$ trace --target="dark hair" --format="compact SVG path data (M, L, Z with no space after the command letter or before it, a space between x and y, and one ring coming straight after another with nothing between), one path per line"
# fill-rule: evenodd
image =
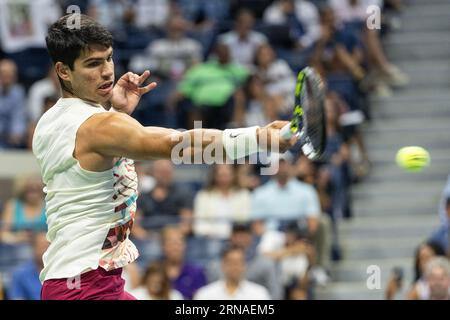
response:
M213 165L209 173L207 180L205 189L210 191L214 189L216 185L216 175L220 166L221 165L214 164L216 165ZM233 165L229 164L221 164L224 166L229 166L232 172L233 178L231 189L235 189L236 190L241 189L241 187L239 183L239 178L237 174L236 169Z
M246 222L237 222L233 224L232 229L232 233L244 232L251 233L251 224Z
M229 246L228 246L221 252L221 256L222 260L226 258L230 253L234 251L238 251L242 252L245 257L245 253L244 249L239 246L231 245Z
M88 48L92 45L99 45L108 48L112 46L113 42L112 36L110 32L89 16L84 15L80 15L80 27L70 25L72 24L71 19L74 19L73 15L71 14L62 17L50 26L48 30L48 34L46 38L47 49L54 63L61 62L68 66L72 71L73 69L75 60L79 57L82 51Z
M165 265L163 263L159 262L151 262L147 267L143 277L142 278L142 285L146 286L149 277L155 274L160 275L162 278L162 285L161 290L159 294L159 298L165 299L168 300L170 296L170 292L171 288L170 280L166 271Z
M422 277L422 271L420 268L420 260L419 256L420 254L420 250L424 247L428 247L433 251L436 256L445 256L445 251L440 244L437 243L433 241L428 241L426 242L421 244L417 247L415 251L414 264L414 283Z

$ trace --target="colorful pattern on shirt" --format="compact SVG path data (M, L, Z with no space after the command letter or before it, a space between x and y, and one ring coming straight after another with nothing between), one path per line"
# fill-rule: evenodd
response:
M107 271L125 266L135 260L139 254L135 247L129 239L136 211L136 202L138 195L137 187L138 187L137 175L135 171L134 163L131 159L120 158L113 167L114 185L115 192L112 201L120 204L115 207L114 213L120 213L120 218L116 223L109 231L102 247L102 256L98 264Z

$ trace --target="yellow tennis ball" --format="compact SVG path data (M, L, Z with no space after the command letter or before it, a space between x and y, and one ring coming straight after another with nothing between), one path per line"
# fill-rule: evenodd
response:
M422 170L426 166L430 165L430 156L427 150L421 147L417 146L407 146L409 147L404 147L398 150L396 157L396 161L399 166L404 169L411 172L418 172Z

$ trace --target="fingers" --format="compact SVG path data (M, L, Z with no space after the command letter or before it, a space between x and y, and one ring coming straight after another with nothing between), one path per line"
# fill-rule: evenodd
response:
M139 77L139 75L132 72L127 72L122 78L129 83L136 85L134 86L139 86L143 83L144 83L146 79L150 76L150 72L149 70L145 70Z
M284 121L276 120L269 124L269 127L275 129L281 129L290 122L288 121Z
M138 77L139 85L143 83L144 83L145 80L150 76L150 72L149 70L145 70L142 74L142 75Z
M157 83L155 82L153 82L149 84L148 85L141 88L139 88L139 94L142 95L154 89L157 85Z

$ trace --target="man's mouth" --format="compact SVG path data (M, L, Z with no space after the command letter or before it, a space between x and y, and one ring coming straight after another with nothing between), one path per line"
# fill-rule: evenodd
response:
M109 81L107 82L106 82L98 88L101 91L105 93L107 93L112 89L113 85L113 81Z

